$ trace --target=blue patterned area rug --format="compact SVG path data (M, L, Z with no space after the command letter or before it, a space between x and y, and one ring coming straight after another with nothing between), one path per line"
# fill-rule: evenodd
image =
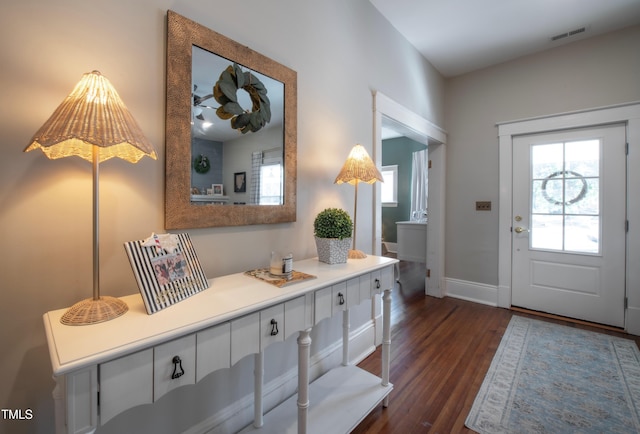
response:
M521 317L514 316L511 320L466 420L466 427L483 434L516 433L640 433L640 352L634 341L608 335Z

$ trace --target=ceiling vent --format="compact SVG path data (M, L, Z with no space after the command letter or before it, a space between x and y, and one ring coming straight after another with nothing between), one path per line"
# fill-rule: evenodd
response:
M555 41L559 40L573 36L583 33L587 30L586 26L583 27L550 37L551 41Z

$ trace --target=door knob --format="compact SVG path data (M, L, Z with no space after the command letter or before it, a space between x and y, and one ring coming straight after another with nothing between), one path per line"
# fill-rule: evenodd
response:
M525 228L521 227L516 227L515 230L515 232L519 234L525 232L529 232L529 230Z

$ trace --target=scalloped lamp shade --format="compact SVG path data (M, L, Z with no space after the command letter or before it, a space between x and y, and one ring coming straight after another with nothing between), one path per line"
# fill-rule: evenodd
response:
M347 183L355 185L359 182L364 182L369 184L373 184L377 181L383 182L383 177L375 165L364 147L357 143L352 149L334 183L338 184Z
M54 159L76 155L92 163L94 147L98 150L98 163L116 157L135 163L145 155L157 160L156 153L152 145L145 137L131 114L110 82L97 71L85 74L73 90L32 138L32 142L25 150L41 149L49 159Z
M347 183L355 186L355 192L353 228L353 248L348 252L348 257L352 259L361 259L367 256L364 252L356 249L357 199L358 183L363 182L372 184L377 181L384 182L381 173L377 168L364 147L357 143L350 152L340 172L333 183L338 184Z
M98 183L99 163L115 157L134 163L146 155L155 160L157 156L153 146L145 137L132 116L109 81L97 71L86 74L33 137L30 145L23 151L28 152L35 149L41 149L48 158L55 159L71 156L77 156L93 163L93 297L74 304L61 318L61 323L69 325L84 325L107 321L123 314L129 309L124 302L114 297L100 296L99 279L99 245L98 241L99 191Z

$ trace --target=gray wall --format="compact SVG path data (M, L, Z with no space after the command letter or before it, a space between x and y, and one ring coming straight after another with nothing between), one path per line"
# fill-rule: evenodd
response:
M206 194L206 189L210 189L212 184L223 184L223 161L224 157L223 146L221 142L212 141L199 138L192 138L192 155L191 159L192 163L191 172L191 186L198 188L201 194ZM209 170L205 173L199 173L195 170L194 165L195 158L202 155L208 158L211 166Z
M34 410L34 420L12 423L0 419L0 433L52 433L53 418L51 369L42 320L43 312L63 308L91 295L91 168L86 162L72 158L49 161L40 152L22 153L32 136L85 73L96 68L109 78L160 155L157 162L146 158L136 165L114 160L101 165L101 274L103 295L119 296L138 292L122 243L164 232L164 164L166 9L172 9L287 66L298 72L298 182L297 223L189 230L207 276L213 277L266 265L271 250L291 251L296 259L316 256L312 225L316 213L327 206L353 209L353 187L332 184L352 146L360 142L372 153L372 89L380 91L438 125L444 122L444 81L440 74L406 42L367 0L309 2L294 0L235 2L216 0L116 0L97 2L75 0L3 2L0 18L0 93L2 100L0 123L0 224L3 243L0 315L0 371L4 374L0 394L0 408ZM164 398L159 406L138 408L121 416L99 432L123 432L124 421L135 427L148 423L154 433L175 433L252 390L252 363L243 360L229 372L198 387L205 395L213 390L211 400L190 402L182 391ZM359 193L358 248L371 253L372 220L363 218L372 210L372 189L362 188ZM295 365L295 339L267 351L267 378ZM340 318L323 322L314 333L313 352L341 337ZM357 328L371 316L366 303L351 316L352 327Z
M598 107L640 100L640 25L578 42L447 80L446 89L445 128L448 132L446 190L446 277L493 285L498 284L498 199L499 195L497 122L506 121ZM475 211L475 201L488 201L493 203L492 212Z

